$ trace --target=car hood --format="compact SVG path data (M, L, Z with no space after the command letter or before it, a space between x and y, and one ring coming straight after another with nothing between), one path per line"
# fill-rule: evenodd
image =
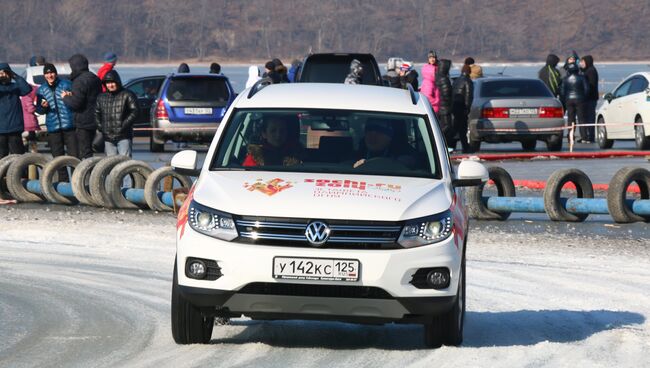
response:
M418 178L380 176L275 172L254 172L210 171L202 174L195 187L194 200L211 208L238 215L278 217L388 221L397 221L421 217L442 212L450 208L452 198L448 184L441 180Z

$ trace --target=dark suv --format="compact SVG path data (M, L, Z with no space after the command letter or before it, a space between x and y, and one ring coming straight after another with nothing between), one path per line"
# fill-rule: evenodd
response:
M215 74L195 74L184 73L168 75L163 83L156 103L152 105L151 110L152 127L158 130L152 130L150 148L152 152L163 152L165 141L170 140L177 142L190 142L207 143L211 141L222 118L230 105L235 99L236 95L227 77Z
M348 53L320 53L318 54L310 54L304 59L302 67L296 80L300 82L321 83L343 83L349 72L351 60L357 59L362 63L364 71L362 84L369 85L384 85L382 81L381 74L375 58L372 54Z

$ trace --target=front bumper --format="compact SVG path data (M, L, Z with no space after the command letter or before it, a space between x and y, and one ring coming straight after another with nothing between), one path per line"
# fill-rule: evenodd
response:
M374 319L401 320L412 315L434 315L449 310L456 297L463 246L454 234L442 242L431 245L409 249L383 250L320 249L296 247L285 247L245 244L223 241L199 234L186 225L182 238L177 240L178 283L182 294L195 306L225 308L232 313L264 318L268 314L272 319L316 316L320 319L350 319L364 323ZM272 277L273 260L275 256L355 259L360 261L360 281L352 282L293 280L279 280ZM317 286L330 285L341 287L379 288L385 292L385 296L351 297L314 296L313 293L287 295L250 293L246 287L257 283L274 284L279 283ZM410 283L413 275L419 268L446 267L450 270L451 282L447 289L418 289ZM222 276L214 281L189 279L184 273L187 257L203 258L216 261L221 269Z
M529 137L538 137L542 138L551 135L563 134L565 123L564 118L555 118L551 119L547 118L526 118L525 120L507 119L472 119L469 123L469 135L471 140L490 140L490 138L506 140L519 140Z

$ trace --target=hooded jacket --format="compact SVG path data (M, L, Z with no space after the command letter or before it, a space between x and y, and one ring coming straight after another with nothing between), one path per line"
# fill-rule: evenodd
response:
M438 112L441 114L447 114L451 113L452 95L452 87L451 82L449 77L449 73L451 66L451 61L446 59L441 59L439 62L439 66L436 74L435 83L439 93L439 108Z
M452 87L452 111L456 114L463 114L468 115L473 101L473 96L474 88L473 83L468 74L463 73L457 78L455 80Z
M589 92L589 86L585 77L579 74L579 67L575 64L570 64L567 68L567 73L562 82L562 86L560 96L561 101L565 102L569 100L574 100L580 102L585 101Z
M46 121L47 131L52 133L74 128L73 113L69 107L64 103L61 94L65 91L71 91L72 87L72 83L67 80L57 78L51 87L47 82L42 84L38 89L37 94L37 100L36 111L40 114L46 114ZM42 106L42 100L46 100L48 104L47 108Z
M21 101L23 113L24 127L24 131L31 132L40 130L40 127L36 115L35 117L36 107L35 103L36 101L36 92L38 88L36 86L32 86L32 91L28 95L21 97Z
M438 90L435 84L435 77L438 66L430 64L424 64L421 70L421 74L423 79L420 91L422 93L426 96L430 103L433 109L437 114L439 105L439 97Z
M100 79L88 69L88 61L86 57L80 54L75 54L69 60L70 66L72 71L71 75L72 85L72 95L64 97L63 101L74 113L74 126L78 128L93 130L97 129L94 114L97 97L101 92L102 88Z
M110 70L104 77L103 84L110 82L115 82L118 87L116 91L103 93L98 97L95 112L95 122L103 134L106 141L115 142L125 139L131 139L133 136L133 124L137 117L138 108L136 96L130 91L122 87L122 83L119 74L114 70Z
M362 84L363 71L363 67L360 61L354 59L350 64L350 71L344 80L344 84Z
M12 77L13 81L10 80L6 83L0 83L0 134L7 134L24 132L24 125L23 114L20 97L28 95L32 89L30 85L26 82L24 78L14 74ZM11 70L7 63L0 63L0 70Z
M548 54L545 66L540 69L538 73L538 78L544 82L549 89L553 93L554 97L559 95L562 79L560 73L556 67L560 60L558 56L553 54Z
M585 63L585 68L582 70L585 77L589 86L589 90L587 96L587 101L597 101L599 98L598 83L599 77L597 69L593 66L593 57L590 55L585 55L582 59Z

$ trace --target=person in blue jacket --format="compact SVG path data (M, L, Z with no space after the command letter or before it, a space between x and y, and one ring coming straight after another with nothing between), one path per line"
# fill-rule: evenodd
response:
M46 82L37 89L37 113L46 115L46 125L48 133L48 142L53 156L56 157L64 155L79 157L77 138L74 123L74 118L72 110L64 103L62 97L67 92L72 91L72 83L67 80L59 78L56 67L52 64L44 64L43 73ZM60 172L59 181L65 181L67 174L63 174L65 170Z
M0 159L10 154L21 154L25 152L25 148L23 144L21 135L24 130L24 124L22 107L20 97L27 95L31 92L31 86L27 83L25 79L13 72L8 63L4 62L0 62Z

